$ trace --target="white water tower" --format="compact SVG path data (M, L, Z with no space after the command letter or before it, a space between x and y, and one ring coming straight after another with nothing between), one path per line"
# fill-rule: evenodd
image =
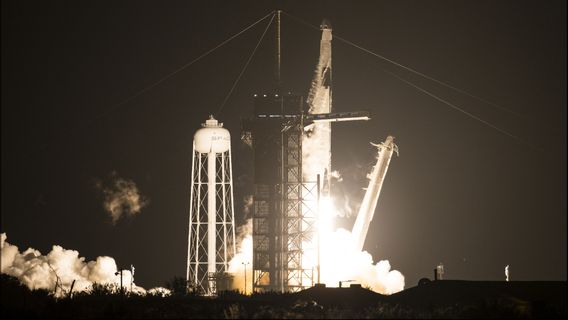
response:
M188 285L204 295L216 295L219 275L228 272L229 262L236 253L235 242L234 213L230 135L229 131L219 122L211 116L194 135L193 146L189 223L187 274Z

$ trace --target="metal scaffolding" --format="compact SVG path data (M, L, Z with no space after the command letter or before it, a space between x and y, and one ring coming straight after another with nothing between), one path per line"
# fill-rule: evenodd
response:
M284 227L283 237L285 246L285 259L286 291L298 291L314 284L314 263L306 261L306 257L315 257L315 241L317 188L316 183L303 181L302 164L302 148L303 120L301 116L296 123L285 127L290 129L282 131L283 145L282 149L283 159L282 200Z
M297 292L314 284L315 272L313 263L306 262L307 256L315 256L316 200L316 182L305 182L302 177L302 138L303 132L302 97L289 95L282 97L276 95L272 97L258 97L255 102L255 118L243 124L243 137L251 140L255 155L255 187L253 217L253 291Z

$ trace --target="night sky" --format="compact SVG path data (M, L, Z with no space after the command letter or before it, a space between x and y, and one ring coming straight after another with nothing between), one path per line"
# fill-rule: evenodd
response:
M406 287L415 286L421 277L432 277L432 270L440 261L445 265L445 278L469 280L504 280L504 265L510 265L511 280L566 280L566 2L560 1L313 1L309 2L239 1L2 1L2 147L1 230L21 251L31 246L46 254L54 244L79 251L88 261L104 254L115 258L119 267L136 266L136 283L146 288L160 286L174 276L185 276L192 136L209 114L216 113L267 24L267 19L223 47L127 103L119 104L279 7L287 13L318 27L324 17L331 21L334 34L413 69L522 115L514 115L418 76L335 39L333 43L333 111L370 110L372 121L332 124L332 167L344 176L334 187L335 193L348 196L352 205L361 201L376 151L369 143L383 141L389 133L395 136L401 155L392 159L365 246L376 260L385 259L406 276ZM238 224L244 223L243 198L252 192L252 152L240 140L240 119L252 115L252 95L272 92L272 33L268 34L219 117L232 134L236 218ZM285 90L306 96L318 57L320 33L283 14L282 21L282 69ZM112 178L112 174L134 181L149 203L137 215L113 223L103 207L103 195L95 184ZM390 75L389 71L519 138L512 138L444 104ZM337 222L350 229L353 218L344 218Z

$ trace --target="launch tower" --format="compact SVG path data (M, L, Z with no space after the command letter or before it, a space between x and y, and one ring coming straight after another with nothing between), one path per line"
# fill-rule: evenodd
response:
M301 96L290 94L280 95L280 12L277 12L275 32L276 46L275 93L266 95L254 95L254 117L242 121L242 140L253 147L254 157L253 249L253 291L295 292L314 285L318 278L319 262L313 259L318 256L317 226L318 218L317 201L319 187L316 182L319 175L324 182L323 187L324 193L329 194L329 178L331 158L331 121L369 120L369 112L353 112L331 113L331 26L324 21L321 28L320 57L306 104ZM324 160L315 164L312 160L316 158ZM307 134L313 137L318 139L307 139ZM304 149L304 143L310 144Z
M275 94L254 97L255 118L243 120L243 139L251 143L254 150L254 193L253 226L253 290L283 292L298 291L314 284L314 268L303 263L306 256L314 256L315 252L314 240L317 217L316 206L316 182L303 181L302 168L303 105L301 96L289 95L282 96Z

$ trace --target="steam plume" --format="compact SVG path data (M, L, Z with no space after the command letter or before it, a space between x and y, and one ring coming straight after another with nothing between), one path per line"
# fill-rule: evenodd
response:
M245 267L246 269L246 293L252 293L252 253L253 249L252 236L252 219L248 219L245 224L237 228L237 253L229 263L229 271L233 276L233 280L232 289L243 290L245 287Z
M40 251L30 247L20 254L18 247L7 242L7 235L3 232L0 236L1 268L1 273L16 277L31 290L44 289L51 291L57 296L62 296L68 294L74 280L73 292L88 291L94 283L103 284L113 284L116 288L120 288L120 275L115 275L117 268L116 262L112 257L104 256L97 257L95 261L85 262L85 257L79 257L79 251L65 249L55 244L47 255L42 255ZM132 278L130 270L123 270L122 279L124 290L129 291ZM144 289L133 284L132 291L138 293L145 293Z
M353 280L365 286L369 286L373 290L382 294L392 294L403 290L405 285L404 277L398 270L392 270L388 260L384 260L374 263L373 258L367 251L358 251L355 247L355 243L351 232L341 228L329 233L322 235L324 241L321 248L322 252L321 275L322 281L329 286L334 286L338 285L339 281L349 280Z
M112 219L112 223L114 224L123 216L133 216L137 214L148 204L148 200L140 194L137 186L133 181L119 177L115 172L111 172L111 181L106 185L99 181L97 181L96 186L103 192L104 198L103 207Z

